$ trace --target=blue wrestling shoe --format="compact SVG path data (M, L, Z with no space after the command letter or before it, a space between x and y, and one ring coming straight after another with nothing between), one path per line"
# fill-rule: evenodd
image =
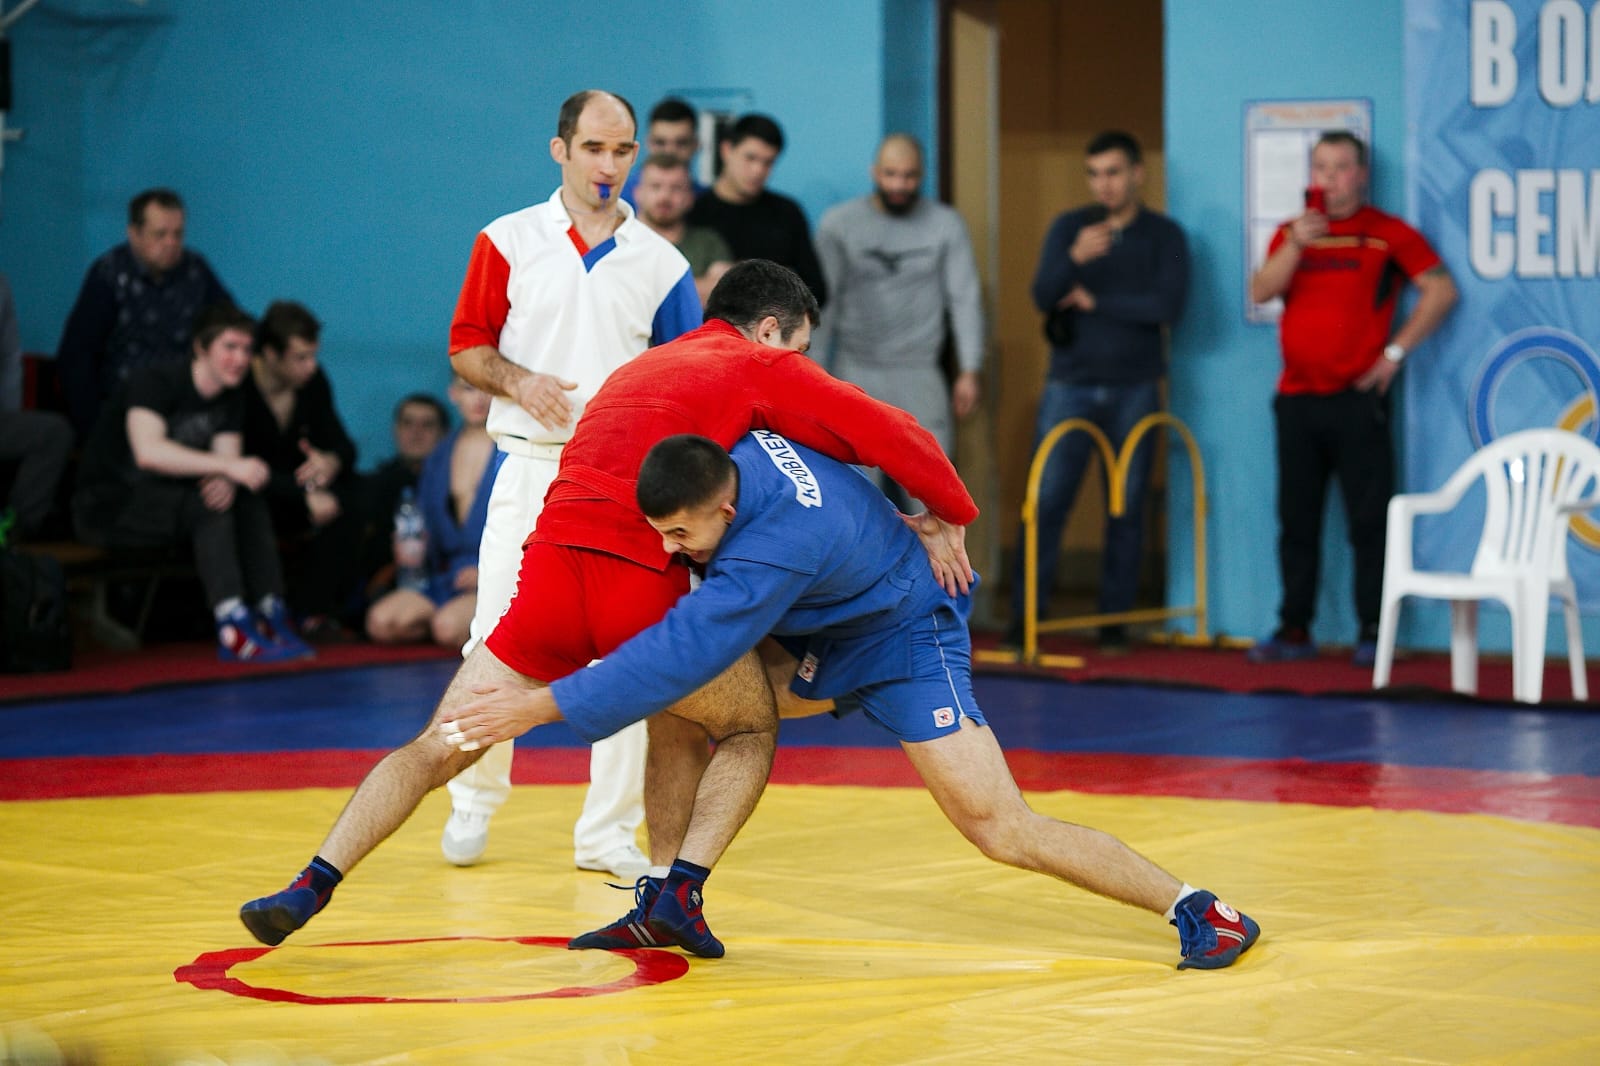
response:
M679 946L694 955L706 958L721 958L725 953L724 945L711 933L703 916L703 883L685 878L675 877L670 879L648 912L647 925L658 941Z
M578 936L569 941L568 946L571 950L592 949L610 950L665 946L652 932L647 923L647 917L661 893L662 880L643 875L634 885L635 907L621 918L601 928ZM613 885L619 889L627 886Z
M284 602L276 596L270 596L263 600L257 613L260 623L259 630L271 645L278 650L280 657L284 659L315 658L315 651L297 633Z
M1179 930L1182 959L1178 964L1177 969L1193 968L1214 969L1228 967L1256 941L1260 933L1259 924L1232 908L1208 891L1195 891L1177 904L1172 922Z
M242 906L239 913L241 921L257 940L269 946L277 946L290 934L305 925L312 917L326 906L341 876L330 867L317 867L318 860L313 860L313 865L307 867L288 888L275 894L250 901Z
M287 658L263 631L261 620L254 613L242 606L238 606L216 621L219 660L225 662L276 662Z

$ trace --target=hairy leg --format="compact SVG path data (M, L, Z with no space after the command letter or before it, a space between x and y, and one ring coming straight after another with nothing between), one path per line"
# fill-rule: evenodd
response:
M486 682L514 683L530 688L543 687L543 683L523 676L503 664L482 644L469 655L453 677L429 723L411 742L385 756L368 774L339 815L318 853L345 874L404 823L428 792L439 787L481 757L483 751L462 752L445 742L438 725L453 718L455 709L471 699L470 685Z
M696 864L713 867L749 817L765 787L775 750L777 727L776 706L759 658L753 651L745 654L712 682L672 707L670 713L698 725L715 746L695 789L692 808L677 855ZM656 853L655 831L652 826L652 856Z
M644 801L648 838L648 850L652 866L668 866L678 855L694 809L695 795L711 755L708 735L703 727L668 710L648 719L649 736L645 776Z
M933 741L903 744L903 748L944 813L960 832L988 857L1002 863L1053 876L1092 892L1160 914L1172 904L1183 885L1175 878L1108 833L1039 815L1028 807L989 728L968 721L957 732Z

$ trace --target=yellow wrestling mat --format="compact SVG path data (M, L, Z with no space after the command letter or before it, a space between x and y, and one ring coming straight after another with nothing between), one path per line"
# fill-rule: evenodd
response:
M347 793L327 790L16 802L0 805L5 897L0 953L0 1062L301 1064L406 1063L760 1064L995 1063L1600 1063L1600 831L1479 816L1053 792L1029 797L1042 812L1108 829L1194 884L1211 888L1261 921L1263 938L1232 970L1176 972L1177 934L1157 918L985 860L945 823L921 790L776 785L708 885L707 914L729 953L715 962L648 950L634 957L562 949L563 938L615 919L633 899L568 866L578 787L521 787L496 822L486 863L459 871L439 858L436 839L448 807L442 793L343 884L326 911L277 950L259 949L235 918L240 902L280 887L306 862Z

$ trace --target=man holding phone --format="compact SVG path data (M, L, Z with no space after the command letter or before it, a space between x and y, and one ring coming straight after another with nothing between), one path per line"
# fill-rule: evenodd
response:
M1300 661L1317 655L1309 631L1315 604L1323 513L1329 478L1336 475L1344 497L1354 560L1358 633L1354 659L1357 666L1372 665L1380 611L1387 508L1393 484L1388 390L1409 352L1436 329L1458 297L1450 275L1426 240L1409 225L1364 203L1368 174L1366 145L1346 130L1324 133L1313 148L1305 214L1280 226L1269 244L1267 259L1251 279L1251 296L1257 303L1283 297L1280 339L1284 367L1273 406L1277 425L1279 548L1283 594L1278 631L1249 651L1251 662ZM1401 327L1391 335L1400 290L1409 278L1420 295Z
M1183 230L1169 218L1144 206L1140 198L1144 175L1141 149L1133 135L1109 130L1091 140L1086 149L1087 181L1095 203L1060 215L1047 233L1032 287L1034 303L1045 315L1051 350L1049 370L1037 412L1034 448L1059 421L1080 416L1100 427L1118 450L1137 421L1161 407L1159 381L1165 373L1164 329L1175 323L1183 309L1190 265ZM1125 514L1107 519L1099 612L1110 613L1131 609L1137 590L1143 531L1143 498L1155 445L1141 447L1127 474ZM1071 434L1054 450L1041 483L1038 516L1039 543L1038 602L1041 615L1047 612L1062 532L1093 448L1085 434ZM1019 533L1007 643L1021 645L1025 599L1022 539ZM1099 631L1101 649L1123 651L1128 640L1123 626L1110 624Z

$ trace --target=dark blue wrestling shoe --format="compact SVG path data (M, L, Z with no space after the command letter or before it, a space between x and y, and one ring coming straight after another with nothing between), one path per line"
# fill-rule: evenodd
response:
M1177 905L1172 923L1179 929L1182 959L1176 968L1218 969L1229 966L1258 939L1261 930L1257 923L1220 900L1209 891L1195 891Z
M661 891L662 880L643 875L634 885L635 907L621 918L601 928L578 936L569 941L568 946L572 950L589 949L610 950L665 946L649 929L647 918ZM627 886L613 885L619 889Z
M698 881L675 877L670 879L648 913L647 925L658 941L679 946L694 955L706 958L721 958L725 953L724 945L711 933L703 916L703 884Z
M277 946L290 934L305 925L309 919L326 906L337 881L328 884L324 876L325 890L320 892L313 886L313 867L307 867L289 887L277 893L250 901L242 906L239 913L241 921L257 940L269 946Z

